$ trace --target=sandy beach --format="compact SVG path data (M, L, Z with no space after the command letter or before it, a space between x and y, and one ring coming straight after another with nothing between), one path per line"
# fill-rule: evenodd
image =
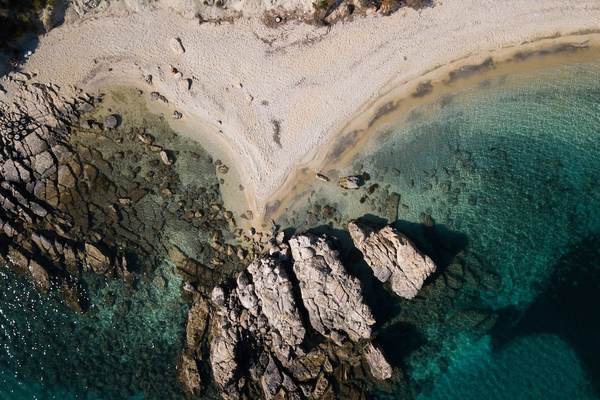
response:
M557 0L530 1L446 0L419 11L404 9L389 17L369 16L327 27L291 22L270 29L257 18L240 18L231 23L203 23L167 9L161 9L112 13L110 9L92 17L68 22L41 38L39 46L24 68L24 72L35 74L34 81L54 83L66 93L81 89L88 92L97 92L111 86L126 85L141 88L151 110L164 113L174 130L197 140L211 152L237 170L244 189L245 203L238 194L225 200L241 209L250 208L260 217L265 206L293 173L326 153L327 145L357 117L376 107L379 100L393 89L396 97L402 89L409 94L425 74L441 66L479 63L491 55L545 38L574 35L564 41L585 41L584 33L600 30L600 3L596 0L585 0L575 4ZM168 104L149 100L152 91L158 92L168 100ZM175 110L184 116L176 121L171 116ZM177 37L184 49L172 44Z

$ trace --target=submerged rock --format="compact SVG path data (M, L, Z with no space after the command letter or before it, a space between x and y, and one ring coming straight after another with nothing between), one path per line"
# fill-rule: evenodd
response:
M311 324L322 335L330 338L338 344L342 343L346 336L353 341L371 338L371 328L375 321L370 310L363 300L360 282L355 278L349 275L340 260L338 251L334 250L326 238L307 233L293 237L289 242L294 262L293 268L300 285L303 302L308 312Z
M356 247L362 252L366 262L372 269L376 277L382 282L391 281L392 290L399 296L410 299L417 295L427 277L436 271L436 267L431 258L419 251L409 238L398 232L392 226L387 226L378 231L358 221L351 221L348 226L349 232Z
M338 180L338 184L341 188L349 190L354 190L359 188L364 185L364 178L360 175L356 175L352 176L348 176L342 177Z
M117 115L110 115L105 118L105 123L104 125L106 129L112 129L116 128L119 124L119 119Z

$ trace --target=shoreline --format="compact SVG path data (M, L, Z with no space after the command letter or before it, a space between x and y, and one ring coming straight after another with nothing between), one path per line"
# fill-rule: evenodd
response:
M296 174L324 153L351 124L363 118L395 88L402 88L407 98L411 82L416 86L426 74L434 74L452 63L465 65L491 52L495 56L505 50L537 45L536 38L554 37L543 41L561 41L556 32L590 31L599 29L600 7L593 1L567 6L556 0L546 0L541 4L521 4L513 8L507 3L447 0L423 11L403 10L389 17L364 17L326 28L290 23L274 30L254 18L223 25L202 24L163 10L142 11L126 16L101 15L57 28L40 40L40 46L24 67L24 72L37 74L33 80L54 83L64 91L99 91L109 85L125 82L146 92L157 91L170 100L165 109L182 111L184 118L177 121L165 116L174 130L199 142L218 158L229 159L245 189L242 196L231 187L232 194L224 194L228 206L245 202L254 215L254 224L264 222L265 206L282 195ZM186 52L177 55L169 48L169 39L180 37ZM180 84L181 79L191 79L191 88L184 90ZM143 81L149 75L153 76L152 87ZM161 106L148 102L151 108L160 112ZM171 73L170 66L177 68L181 75ZM467 8L470 19L463 18ZM457 60L455 54L466 54Z
M566 62L571 64L600 61L600 31L538 39L520 45L508 46L500 50L460 58L448 64L434 68L416 79L407 81L401 85L392 87L383 95L356 113L355 117L347 123L345 127L332 136L329 142L306 162L298 166L296 170L274 194L265 206L264 222L277 218L289 207L309 194L317 173L327 174L347 167L361 151L369 151L377 145L378 139L386 136L388 127L394 123L407 123L411 112L417 108L474 88L484 81L502 76L560 66ZM455 76L466 68L467 72L465 76ZM337 185L334 178L330 184Z

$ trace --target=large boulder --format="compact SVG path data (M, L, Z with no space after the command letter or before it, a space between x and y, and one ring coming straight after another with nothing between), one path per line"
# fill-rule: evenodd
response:
M410 239L389 225L377 231L365 224L353 220L348 226L349 232L355 245L362 253L366 262L372 269L376 277L382 282L390 281L392 289L396 294L404 298L410 299L416 296L427 277L436 271L436 265L431 259L417 248Z
M318 332L340 345L347 336L354 342L364 339L368 339L371 335L371 328L375 321L369 308L364 302L360 282L355 278L349 275L340 260L338 251L334 249L325 237L318 237L309 233L294 236L289 241L294 262L293 268L299 282L303 302L307 310L311 324Z
M210 362L214 380L225 398L237 398L238 391L236 378L239 373L238 356L240 342L240 338L236 322L237 316L239 313L239 302L235 297L227 295L221 286L213 289L211 297L212 302L215 307L216 314L212 328L212 339L210 343Z
M299 310L293 295L293 288L292 283L284 265L280 260L268 257L269 258L261 258L253 262L247 269L252 275L255 292L260 302L261 311L266 317L272 329L276 330L284 342L290 346L295 347L303 341L305 334L305 329L302 322Z

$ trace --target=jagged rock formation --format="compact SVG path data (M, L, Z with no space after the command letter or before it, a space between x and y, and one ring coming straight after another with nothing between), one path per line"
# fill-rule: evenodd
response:
M363 361L377 379L388 379L391 375L391 369L380 350L370 344L362 355L362 345L355 345L353 341L362 341L371 337L371 327L375 322L369 309L364 303L358 280L348 275L328 240L304 233L284 242L282 235L271 241L270 255L257 259L229 285L216 287L212 292L211 301L215 309L211 323L210 358L213 377L224 398L261 398L320 399L345 394L358 398L364 389L349 384L351 373L349 367L358 372ZM293 260L289 259L290 247ZM315 339L322 335L321 341Z
M392 367L388 362L380 349L376 347L370 342L366 347L364 351L364 356L368 366L372 374L376 379L380 380L384 380L388 379L392 377Z
M198 362L203 360L202 344L205 339L208 332L209 306L208 301L200 295L195 295L193 304L188 314L186 326L186 344L184 350L181 355L178 366L178 379L182 384L185 392L194 395L199 395L204 387L199 369Z
M171 255L184 278L194 289L206 293L233 273L246 255L233 246L225 243L224 237L235 224L232 214L223 208L216 173L202 180L203 186L190 186L183 188L175 165L168 166L161 163L160 152L165 150L157 138L130 124L110 121L111 131L104 130L105 114L96 113L105 99L81 93L73 98L63 97L58 87L38 83L30 75L13 73L6 78L8 94L0 100L0 257L20 253L19 257L8 257L9 265L32 278L41 290L56 288L62 291L76 310L83 310L86 304L85 293L80 293L80 276L85 271L130 282L151 271L166 255ZM190 232L188 236L209 243L196 260L182 251L171 249L169 231ZM186 156L210 171L216 167L208 159L190 149Z
M360 283L357 279L350 276L346 271L339 258L339 254L325 238L309 234L303 234L293 238L289 241L294 262L294 271L300 283L303 301L308 311L311 324L317 331L340 345L347 335L353 341L371 338L371 327L375 322L370 310L363 302Z
M305 331L293 293L293 287L289 276L283 263L279 260L271 258L261 258L252 263L247 269L252 276L253 288L246 286L248 292L253 291L260 305L262 313L266 316L269 324L273 329L274 343L283 343L292 348L301 344L304 339ZM238 278L238 295L245 282L243 282L245 274L241 274ZM250 313L258 313L257 307L249 308Z
M409 238L398 232L392 226L387 226L378 231L358 221L351 221L348 226L350 234L355 245L363 254L366 262L373 270L375 276L382 282L391 281L392 290L399 296L410 299L417 295L427 277L436 271L435 263L426 255L419 251Z
M213 326L214 334L210 347L212 369L215 382L227 397L236 398L240 392L240 383L245 369L240 361L249 356L251 359L247 367L250 373L248 378L255 381L256 387L260 387L265 398L270 399L282 390L293 398L298 395L298 387L282 367L303 353L299 346L304 339L305 331L293 293L293 288L282 259L267 257L255 261L244 271L238 275L235 287L229 290L219 287L213 290L212 301L216 309L216 320ZM252 355L253 349L256 354Z

